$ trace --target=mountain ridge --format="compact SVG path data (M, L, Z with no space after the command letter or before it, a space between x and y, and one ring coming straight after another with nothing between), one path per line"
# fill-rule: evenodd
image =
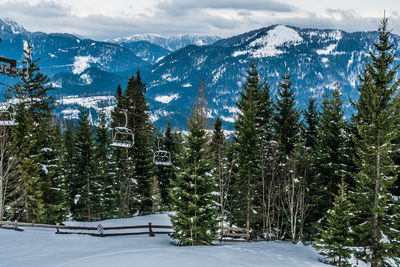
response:
M12 58L18 51L20 59L23 40L34 40L34 50L41 58L39 63L42 71L54 78L53 82L61 88L67 85L72 89L79 89L83 95L112 95L116 84L120 84L124 87L129 76L140 70L148 89L146 95L151 111L152 118L157 127L164 128L168 119L179 127L186 127L186 118L190 113L190 104L197 92L199 81L203 76L208 92L212 117L220 116L224 120L226 129L232 129L237 109L235 104L246 80L246 71L250 62L254 60L262 78L266 77L271 87L271 94L275 97L278 83L285 66L289 67L299 108L304 108L308 98L312 96L321 100L325 88L332 88L339 82L345 99L346 114L349 115L350 105L350 98L354 100L358 97L356 86L365 61L369 56L367 52L374 49L373 42L377 40L377 32L347 32L335 29L321 29L305 28L276 24L220 40L207 45L187 45L175 51L171 51L145 40L129 42L122 44L95 41L88 39L80 39L71 34L15 33L0 30L0 36L4 39L0 46L0 55L5 56L4 51ZM391 37L395 51L400 50L400 37L392 33ZM67 89L63 88L58 91L68 96ZM400 62L397 56L396 65Z

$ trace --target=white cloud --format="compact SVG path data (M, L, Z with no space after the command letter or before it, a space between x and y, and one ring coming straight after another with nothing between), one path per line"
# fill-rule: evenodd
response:
M372 1L356 0L352 1L344 0L329 1L311 0L206 0L202 1L194 0L116 0L112 1L88 0L0 0L0 17L8 17L17 21L29 31L60 32L75 33L93 39L108 39L140 33L156 33L167 36L189 33L199 33L212 34L227 37L274 24L292 25L302 27L329 28L338 28L346 31L369 30L376 30L385 9L394 33L400 34L400 16L398 4L398 0Z

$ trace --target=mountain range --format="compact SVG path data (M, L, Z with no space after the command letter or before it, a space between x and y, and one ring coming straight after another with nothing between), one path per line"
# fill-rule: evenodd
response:
M114 104L113 96L118 83L125 87L129 76L140 70L148 89L146 96L151 110L151 118L158 127L164 128L168 119L178 128L186 128L186 117L190 114L191 104L197 92L200 79L204 80L211 110L210 117L221 116L227 129L232 129L237 108L235 104L246 78L248 66L254 59L262 78L266 78L271 88L272 94L276 95L277 86L286 65L291 75L299 108L304 108L311 95L321 101L325 88L332 89L336 84L340 84L348 116L350 109L350 99L357 99L357 86L358 78L369 56L368 51L373 50L373 42L377 40L377 32L348 32L332 29L307 29L282 25L274 25L223 39L210 35L182 35L168 38L153 34L131 36L103 41L97 41L80 38L70 34L29 32L15 22L9 19L0 19L0 56L21 60L24 44L29 43L34 47L34 58L40 58L39 65L42 71L51 77L57 99L57 110L63 117L76 118L80 106L84 105L91 108L93 121L101 104L109 112ZM391 38L396 52L400 49L400 37L392 33ZM13 79L1 77L0 81L4 83L12 83ZM396 57L396 64L400 63L400 58Z

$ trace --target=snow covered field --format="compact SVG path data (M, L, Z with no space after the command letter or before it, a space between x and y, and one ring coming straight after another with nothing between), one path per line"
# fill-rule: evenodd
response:
M118 266L199 266L203 267L216 266L275 266L328 266L318 262L318 255L312 247L300 244L296 245L286 242L218 243L214 246L206 247L179 247L171 244L171 239L166 235L158 235L152 238L147 235L111 237L102 238L83 235L56 235L54 229L34 228L25 227L23 232L18 232L0 229L0 265L9 267L36 266L42 267L49 266L53 267L72 266L94 266L98 267L107 266L111 267ZM171 225L167 214L160 214L123 219L102 221L101 225L107 226L145 225L150 222L161 225ZM67 225L97 226L99 222L86 223L76 222L69 222Z

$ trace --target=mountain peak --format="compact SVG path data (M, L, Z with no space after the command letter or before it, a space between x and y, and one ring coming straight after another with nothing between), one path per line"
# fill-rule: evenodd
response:
M0 18L0 30L2 31L6 31L10 33L16 34L24 32L26 32L26 29L13 20L9 18Z

